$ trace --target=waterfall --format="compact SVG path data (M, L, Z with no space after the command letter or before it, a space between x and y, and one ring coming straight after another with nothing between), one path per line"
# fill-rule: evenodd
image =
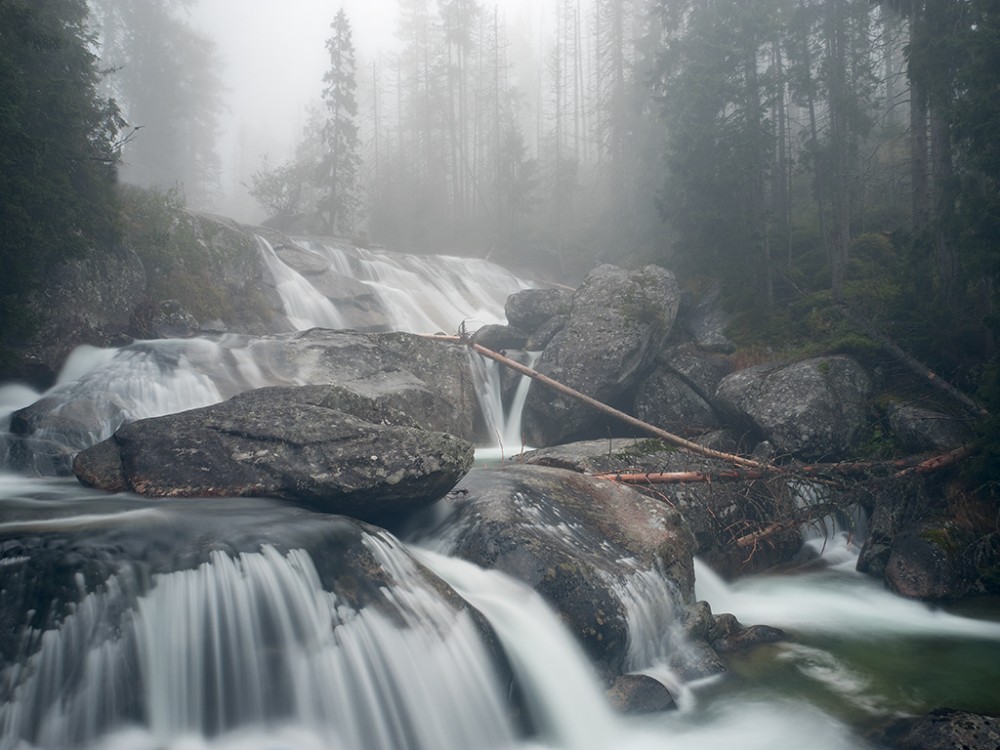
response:
M45 414L44 423L31 431L29 438L15 440L9 433L0 435L0 446L5 446L8 464L43 475L66 473L73 454L110 436L124 423L214 404L245 390L270 385L300 383L305 381L263 367L267 344L259 346L246 337L227 335L220 338L165 339L138 343L115 349L100 349L88 346L78 347L69 357L55 385L40 397L37 404ZM0 426L7 427L10 420L0 413Z
M357 611L323 588L310 556L300 549L283 554L267 544L258 552L232 556L217 551L198 568L153 576L150 589L142 594L134 577L124 572L81 600L59 628L24 636L41 644L29 661L3 674L4 693L11 697L0 706L0 748L22 747L21 742L52 750L106 744L106 733L132 727L130 736L154 747L181 747L183 738L225 736L235 732L264 734L286 726L315 739L317 745L355 750L460 750L510 747L516 742L502 686L474 620L465 612L456 613L418 574L413 562L393 539L371 535L364 542L395 579L387 594L392 612L367 607Z
M523 409L532 380L524 375L518 375L517 383L508 404L504 404L503 369L499 363L485 357L470 349L468 355L481 410L487 433L496 439L492 447L478 449L477 456L482 459L497 459L510 457L530 448L524 444L521 429ZM533 368L542 352L507 352L509 356Z
M508 653L526 694L533 717L542 730L543 739L564 750L609 750L625 731L606 703L580 647L569 637L558 618L538 594L523 584L496 571L485 571L467 562L422 550L420 558L465 598L487 616Z
M294 329L303 330L314 327L324 327L338 329L346 327L343 317L331 302L321 294L300 274L290 268L278 258L270 242L258 235L256 239L265 265L273 277L287 316Z
M504 322L503 311L508 295L532 285L487 260L438 255L423 256L392 253L355 247L346 247L317 242L303 242L302 246L327 258L332 270L366 284L379 298L389 314L389 328L419 333L454 332L466 321L472 330L484 324Z

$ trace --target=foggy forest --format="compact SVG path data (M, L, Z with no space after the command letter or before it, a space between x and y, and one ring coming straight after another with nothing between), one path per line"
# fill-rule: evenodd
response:
M0 0L0 750L132 749L581 750L744 747L886 750L995 749L1000 741L1000 86L1000 6L993 0L248 0Z

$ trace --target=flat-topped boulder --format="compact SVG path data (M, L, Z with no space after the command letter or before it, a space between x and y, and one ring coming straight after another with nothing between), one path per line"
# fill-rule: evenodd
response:
M112 437L76 455L73 472L86 485L111 491L130 491L153 497L272 497L319 510L369 520L432 503L447 493L471 466L475 454L471 444L450 434L420 429L412 418L390 405L345 392L336 386L269 387L243 393L221 404L132 423L119 429Z

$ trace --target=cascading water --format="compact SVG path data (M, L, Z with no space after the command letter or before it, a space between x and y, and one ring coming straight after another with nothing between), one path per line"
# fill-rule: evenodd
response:
M786 628L794 640L734 658L728 678L684 686L675 675L685 647L677 616L677 595L657 572L636 567L626 580L609 582L624 607L629 639L627 668L654 676L688 693L678 712L641 718L613 715L575 642L533 593L499 575L418 551L418 563L387 533L351 525L361 542L337 546L345 522L266 501L153 503L125 494L105 497L67 480L0 474L0 750L92 748L96 750L330 750L468 750L472 748L571 750L701 750L705 748L851 750L867 747L850 726L947 703L990 712L1000 708L1000 625L959 617L902 601L848 569L855 551L845 527L826 530L816 548L838 565L810 575L757 578L727 586L699 565L698 592L718 612L733 611L745 624L763 623ZM320 364L294 369L273 339L219 336L134 344L120 349L81 348L68 363L58 383L44 395L14 385L0 388L0 429L10 425L12 412L39 400L54 417L29 437L4 435L5 466L46 474L65 469L72 453L111 434L123 422L214 403L251 387L314 382ZM498 321L507 295L527 284L487 263L437 257L419 258L305 242L301 246L372 290L387 313L384 328L427 332ZM295 328L349 324L350 318L262 241L260 248ZM522 448L518 421L527 383L515 387L504 406L498 367L476 358L482 392L495 394L488 418L508 457ZM480 617L424 574L424 564L444 577L493 624L501 649ZM577 544L573 527L549 518L567 545ZM448 550L449 529L426 544ZM323 382L336 381L335 363L324 363ZM364 590L373 570L379 585Z
M307 241L304 247L326 258L335 272L361 282L373 290L389 313L388 327L393 330L404 330L416 333L454 332L464 321L473 330L483 324L503 322L504 304L509 294L530 287L529 283L498 266L483 260L440 255L428 256L407 255Z
M510 401L505 406L501 364L484 357L470 349L468 353L471 371L474 379L487 434L495 437L495 443L490 447L477 449L477 455L482 459L509 458L527 449L521 431L523 409L532 380L523 374L519 376ZM533 368L540 356L541 352L508 352L508 356L519 358L524 365Z

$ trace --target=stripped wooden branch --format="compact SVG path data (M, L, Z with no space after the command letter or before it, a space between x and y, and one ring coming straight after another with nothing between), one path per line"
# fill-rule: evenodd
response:
M588 396L502 354L470 341L467 336L428 336L439 341L465 344L481 355L496 361L561 393L582 402L635 428L694 454L727 462L743 468L745 470L710 472L701 471L640 473L636 472L603 473L594 476L635 484L661 484L691 482L732 481L778 475L811 477L884 475L893 473L902 476L912 473L922 475L947 467L977 452L978 445L964 445L949 452L928 458L918 456L880 462L874 461L823 463L809 465L793 464L782 466L761 463L745 457L710 449L638 419Z
M433 336L438 340L467 344L471 348L483 356L498 362L563 394L580 401L603 413L613 417L635 428L660 439L665 442L701 456L724 461L743 467L764 470L766 465L748 458L708 448L661 429L596 400L539 372L501 354L461 337L455 336Z

